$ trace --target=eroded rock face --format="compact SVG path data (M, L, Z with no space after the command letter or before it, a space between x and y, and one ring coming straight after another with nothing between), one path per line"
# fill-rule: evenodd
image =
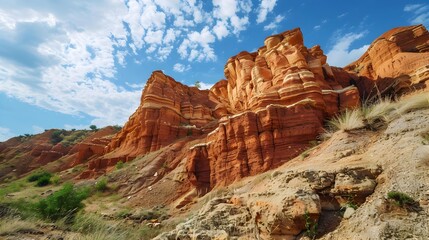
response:
M200 90L195 87L189 87L177 82L160 71L155 71L151 76L147 82L141 97L141 104L125 125L120 133L114 137L112 141L107 147L106 152L109 153L105 158L124 158L124 160L131 159L138 155L157 150L171 143L177 139L189 136L201 135L205 131L204 127L210 122L214 120L212 113L215 103L209 99L209 91L205 90Z
M365 54L357 61L345 67L345 69L351 72L355 72L359 77L356 82L362 95L366 94L368 96L389 91L400 93L409 89L410 87L417 88L427 87L429 78L429 33L423 25L412 26L395 28L385 33L374 41L370 46ZM377 85L377 90L374 85Z
M226 80L221 80L208 91L182 85L160 71L154 72L148 81L142 95L141 104L120 133L116 135L106 149L106 155L89 164L91 169L106 168L113 165L119 160L128 161L140 155L152 152L189 136L200 139L198 144L190 148L185 160L189 180L203 192L220 185L226 185L238 179L263 172L276 167L298 155L321 133L324 120L347 108L352 108L361 104L359 95L367 97L373 93L384 92L390 89L400 90L414 82L420 84L427 78L428 42L429 35L422 25L394 29L386 33L375 41L363 57L345 69L360 69L358 74L327 65L325 56L319 46L309 48L305 47L300 29L296 29L268 37L263 46L253 53L242 52L228 60L224 69ZM378 90L372 89L377 81ZM401 78L401 84L395 83Z
M218 185L226 185L237 179L263 172L278 166L299 154L321 133L324 119L335 114L340 110L358 106L360 101L357 88L351 86L352 80L351 76L341 69L330 67L326 62L326 57L318 45L308 50L303 43L303 37L299 28L266 38L264 46L254 53L242 52L228 60L224 69L226 80L221 80L212 87L210 91L202 91L196 88L188 87L176 82L170 77L159 71L154 72L148 81L141 98L141 104L121 131L108 146L103 160L98 159L96 164L90 164L90 168L107 167L120 160L127 161L139 155L157 150L182 138L190 136L201 136L204 142L190 148L186 163L189 180L202 190L207 191Z
M216 109L222 109L223 113L236 113L221 118L217 128L208 134L205 144L199 144L192 148L188 164L189 176L197 186L205 189L220 185L226 185L238 179L263 172L278 166L302 152L321 132L324 118L336 114L339 110L359 106L359 91L351 85L352 79L348 73L338 68L331 68L326 62L326 57L318 45L308 50L304 45L302 34L299 28L273 36L269 37L265 40L265 45L254 53L242 52L229 59L225 67L225 75L228 81L222 81L211 90L212 95L218 100ZM198 165L205 165L201 169Z

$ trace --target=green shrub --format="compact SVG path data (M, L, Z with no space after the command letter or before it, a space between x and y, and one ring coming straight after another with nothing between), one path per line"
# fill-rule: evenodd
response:
M88 197L88 189L76 189L72 184L68 183L63 185L62 189L54 193L46 198L39 201L36 205L37 212L44 218L55 221L64 218L68 220L72 220L77 212L84 207L83 200Z
M51 180L51 176L49 175L45 175L41 176L38 180L37 179L36 186L41 187L49 185L51 183L50 178Z
M43 170L41 171L39 171L32 174L27 178L28 182L35 182L42 178L47 178L45 177L51 178L52 174Z
M122 161L118 161L120 162L117 162L115 166L117 170L118 169L122 169L124 166L124 162Z
M59 184L61 179L59 175L54 175L53 177L52 175L51 181L53 184L58 185Z
M391 191L387 193L387 198L390 199L394 200L396 205L400 206L411 205L415 204L415 201L411 197L404 193L395 191Z
M62 141L64 137L63 134L63 130L56 130L52 132L51 137L51 143L55 145L56 144Z
M96 191L103 192L107 190L108 188L107 183L107 179L105 178L101 178L96 182L95 187Z

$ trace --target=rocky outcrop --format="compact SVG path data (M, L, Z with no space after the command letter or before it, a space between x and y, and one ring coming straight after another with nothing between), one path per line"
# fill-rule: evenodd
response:
M429 85L429 33L423 25L418 25L414 26L402 27L395 28L385 33L374 41L370 46L365 54L357 61L345 67L346 70L356 73L359 77L356 82L361 94L369 96L390 91L396 93L400 93L408 90L411 88L421 88Z
M106 127L95 132L85 130L69 131L56 129L48 130L42 133L34 135L26 135L13 138L5 142L0 142L0 180L7 178L14 178L19 177L28 172L41 167L53 172L63 170L85 162L89 159L103 155L105 146L110 142L110 136L118 131L111 127ZM61 133L56 135L59 142L53 144L53 135L56 131ZM49 163L62 160L61 164L54 164L47 166Z
M209 189L217 185L225 185L243 177L260 173L276 167L297 155L307 148L309 142L315 139L321 132L324 119L337 113L342 109L355 107L359 105L359 94L357 88L351 86L351 77L344 71L340 69L332 69L326 62L326 58L319 46L308 49L304 46L302 34L298 28L281 34L269 37L265 41L265 45L254 53L242 52L229 59L225 67L225 75L228 81L223 81L216 85L210 92L219 99L226 99L219 102L216 109L224 109L223 112L231 112L236 114L221 118L216 129L209 133L204 144L199 144L191 149L188 165L189 176L195 184L203 189Z
M299 28L266 38L264 46L254 53L242 52L228 60L224 70L226 79L215 84L210 91L202 91L194 87L188 87L177 82L159 71L154 72L145 86L139 107L126 124L120 133L116 135L106 149L107 153L104 157L89 164L90 169L105 168L120 160L127 161L144 154L157 150L182 138L190 136L201 136L203 141L190 149L186 163L189 179L200 189L207 191L217 185L225 185L243 177L260 173L278 166L302 152L321 132L324 119L337 113L343 109L359 106L359 95L357 89L351 85L352 79L349 74L341 69L330 67L326 62L326 57L318 45L308 50L304 45L303 37Z
M315 171L284 172L276 171L268 175L263 175L253 180L251 185L244 185L235 189L232 193L214 199L209 202L190 220L177 226L175 230L161 235L156 238L161 240L178 239L186 239L192 236L199 238L207 237L211 239L234 239L238 238L253 239L294 239L304 231L317 224L322 214L328 211L337 211L351 203L359 205L365 201L367 196L373 193L375 189L377 176L381 173L381 168L367 168L341 169L337 172ZM312 231L317 235L317 225Z
M213 101L209 99L209 91L187 86L177 82L160 71L155 71L148 80L142 94L141 103L136 111L130 118L123 128L121 132L116 135L106 149L107 154L105 158L110 159L116 158L126 161L135 157L164 147L176 140L182 137L200 135L206 131L205 127L215 119L211 111L215 105Z

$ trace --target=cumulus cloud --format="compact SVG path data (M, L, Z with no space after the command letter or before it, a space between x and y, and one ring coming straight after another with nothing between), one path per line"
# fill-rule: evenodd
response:
M427 4L408 4L404 6L404 11L412 14L412 16L409 21L412 24L423 24L427 26L429 26L429 5Z
M208 61L212 60L213 62L217 58L214 52L214 49L209 45L215 41L215 37L206 25L200 32L194 31L188 34L187 38L183 40L182 44L179 47L178 51L182 59L188 59L190 62L195 60L199 62L204 61Z
M337 39L331 50L327 53L328 61L330 65L342 67L347 65L351 63L356 60L365 53L369 46L369 44L353 49L350 49L351 44L361 38L365 36L365 32L360 33L349 33Z
M0 57L0 92L23 102L61 113L80 116L85 115L93 119L91 123L100 126L111 124L122 124L137 107L141 91L137 85L130 84L126 87L119 86L116 79L118 67L124 67L131 61L141 64L144 60L165 61L172 53L177 54L186 61L191 62L215 61L217 57L212 46L218 41L231 36L237 36L249 26L253 7L252 0L213 0L213 8L209 10L202 0L139 0L117 1L108 0L96 1L79 0L48 4L40 4L34 1L16 0L0 4L0 44L5 50ZM264 22L269 12L273 11L276 1L270 0L262 0L258 8L258 23ZM186 71L190 69L190 63L173 67L175 71ZM279 15L274 22L281 22Z
M284 20L284 16L280 15L277 15L274 20L275 21L273 21L269 24L265 26L264 25L264 29L265 31L270 30L277 29L280 23Z
M174 71L182 73L183 72L189 71L191 68L191 66L190 65L186 65L178 63L176 63L173 67L173 69Z
M7 140L15 136L15 135L9 128L1 127L0 128L0 142L6 141Z
M276 4L277 0L261 0L260 6L259 6L258 10L258 14L256 22L259 23L261 23L265 21L267 16L269 12L273 11L274 8Z

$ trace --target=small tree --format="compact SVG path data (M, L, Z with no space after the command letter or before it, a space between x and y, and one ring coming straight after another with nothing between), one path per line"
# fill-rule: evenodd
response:
M200 81L196 81L195 83L195 87L198 87L196 88L201 89L201 82Z
M94 131L97 130L97 126L95 125L90 125L89 128Z
M62 130L56 130L52 132L51 139L51 143L55 145L56 144L62 141L63 139L63 134Z

